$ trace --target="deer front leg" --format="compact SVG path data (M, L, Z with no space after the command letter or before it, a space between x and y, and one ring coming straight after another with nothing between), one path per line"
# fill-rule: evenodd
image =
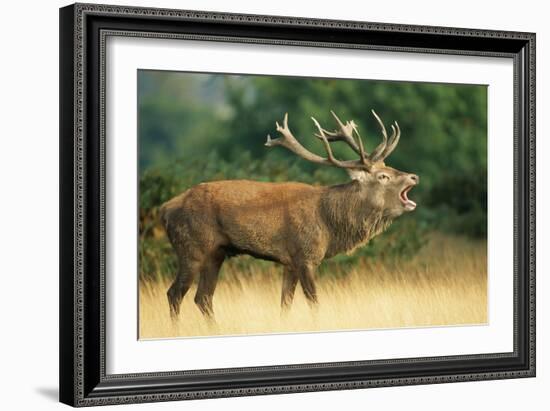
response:
M292 303L295 292L298 280L298 276L287 267L285 267L283 275L282 291L281 296L281 308L283 312L289 309Z

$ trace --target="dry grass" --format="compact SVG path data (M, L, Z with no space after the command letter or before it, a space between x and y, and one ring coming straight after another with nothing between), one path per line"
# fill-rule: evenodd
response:
M298 286L293 306L287 314L281 316L279 301L282 278L280 267L274 264L264 265L254 273L238 269L238 262L227 261L214 297L215 325L204 320L193 301L195 286L186 296L182 304L179 321L171 322L166 295L170 282L144 282L140 283L139 320L140 338L155 338L247 334L300 332L357 329L432 326L487 323L487 264L486 243L437 235L411 260L389 264L360 262L347 275L321 276L317 281L320 305L315 309L311 310Z

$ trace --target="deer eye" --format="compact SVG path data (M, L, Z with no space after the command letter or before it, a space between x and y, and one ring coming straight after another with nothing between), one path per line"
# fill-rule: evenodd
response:
M390 180L390 176L388 174L384 173L382 173L378 174L378 177L377 177L380 182L384 183Z

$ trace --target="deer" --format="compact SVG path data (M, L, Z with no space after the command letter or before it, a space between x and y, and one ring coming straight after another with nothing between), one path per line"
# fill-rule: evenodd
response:
M178 272L167 293L171 319L178 319L181 302L197 276L198 282L194 302L207 319L214 320L213 299L221 265L228 258L243 254L277 263L283 266L282 288L280 301L282 313L290 308L299 281L305 297L312 307L318 306L318 298L315 282L315 271L322 261L341 253L349 254L383 232L395 218L416 208L416 203L408 198L409 191L419 183L419 176L387 166L384 161L396 147L400 139L401 131L396 120L391 126L392 133L389 137L385 125L373 109L373 114L381 129L382 141L369 154L365 149L357 125L353 120L343 123L335 113L331 111L338 127L332 131L325 130L315 118L311 117L317 131L314 135L323 143L326 153L325 158L308 150L295 138L288 125L288 113L284 114L283 126L275 122L279 138L268 136L265 145L270 148L279 146L312 163L346 170L351 180L345 183L331 186L311 185L299 182L262 182L246 180L230 180L206 182L193 186L160 206L159 215L178 261ZM345 142L359 157L352 160L336 159L330 145L335 142Z

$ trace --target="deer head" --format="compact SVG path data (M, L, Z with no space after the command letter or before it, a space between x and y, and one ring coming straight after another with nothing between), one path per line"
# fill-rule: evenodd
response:
M339 127L333 131L328 131L322 127L316 119L311 117L318 132L315 136L321 140L327 153L327 157L322 157L311 152L301 145L293 135L288 126L288 113L284 115L283 126L276 122L276 128L281 137L273 139L268 135L265 145L269 147L282 146L304 159L314 163L345 169L358 186L359 190L358 194L364 198L367 205L372 209L381 211L389 217L396 217L407 211L413 211L416 207L416 203L408 198L408 192L420 182L417 175L400 171L385 165L384 161L396 147L399 141L401 133L398 123L394 122L391 126L392 133L389 137L383 122L374 110L371 111L381 128L382 142L369 154L365 149L356 124L353 120L343 123L332 110L331 113ZM360 157L355 160L339 160L333 155L330 143L340 141L347 143Z

